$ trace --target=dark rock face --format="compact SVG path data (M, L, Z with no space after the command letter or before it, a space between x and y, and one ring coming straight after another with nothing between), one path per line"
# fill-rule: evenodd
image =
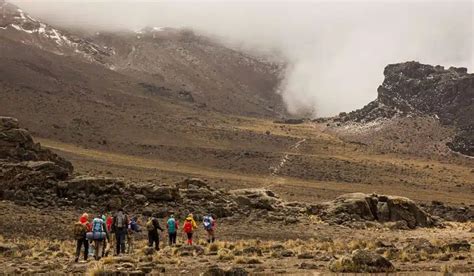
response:
M344 122L350 121L367 122L382 118L392 118L396 116L410 116L425 115L438 117L442 124L458 127L458 135L447 145L453 150L474 157L474 74L468 74L466 68L453 68L445 69L444 67L427 65L416 62L405 62L407 63L392 64L387 66L384 71L385 80L378 88L378 98L361 109L347 114L341 114L337 120Z

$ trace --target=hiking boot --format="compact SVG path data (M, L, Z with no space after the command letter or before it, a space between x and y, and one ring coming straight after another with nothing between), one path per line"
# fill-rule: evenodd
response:
M79 258L77 256L74 261L76 263L78 263Z

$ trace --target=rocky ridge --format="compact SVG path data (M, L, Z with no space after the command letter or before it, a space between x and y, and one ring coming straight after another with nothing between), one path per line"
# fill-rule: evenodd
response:
M71 163L34 142L28 131L20 128L16 119L0 116L0 178L2 182L0 189L0 198L10 200L17 203L42 208L50 206L73 206L90 208L98 210L112 210L119 207L136 208L144 214L159 211L161 216L165 217L171 209L178 214L184 215L188 212L202 214L210 212L220 217L241 216L253 216L283 223L296 223L307 218L308 215L316 215L330 224L343 224L355 227L359 222L372 221L378 223L396 222L400 228L431 227L439 224L439 220L424 211L414 202L406 198L380 195L369 195L358 193L343 195L332 201L319 204L310 204L298 202L286 202L269 190L260 188L225 191L211 187L202 179L190 178L171 185L150 182L136 183L117 178L97 177L74 175Z
M369 124L377 121L399 117L407 117L430 116L439 120L444 125L453 126L458 129L457 134L448 145L452 150L467 155L474 156L474 150L474 105L474 74L467 73L467 69L451 67L446 69L442 66L432 66L413 61L388 65L384 71L385 80L378 88L378 98L361 109L348 113L341 113L334 121L345 124L352 122Z

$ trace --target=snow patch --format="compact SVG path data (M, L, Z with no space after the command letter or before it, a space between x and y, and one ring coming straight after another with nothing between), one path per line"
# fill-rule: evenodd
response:
M340 131L343 131L347 133L356 134L362 134L374 131L377 131L381 129L387 121L386 119L376 119L376 120L364 123L358 123L354 122L346 124L340 127L339 128Z

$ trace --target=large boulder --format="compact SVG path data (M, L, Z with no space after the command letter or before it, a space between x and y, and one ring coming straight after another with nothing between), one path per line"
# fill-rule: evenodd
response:
M413 201L404 197L380 195L373 194L369 195L361 193L353 193L343 195L332 201L322 204L318 210L322 218L327 221L338 224L346 224L355 221L368 221L393 222L402 221L406 223L409 228L422 227L429 227L434 226L435 220L429 214L424 211Z
M271 211L275 210L282 202L272 191L266 189L257 188L253 189L244 189L234 190L230 192L237 204L241 206L246 206L257 209L263 209Z
M344 256L330 262L329 264L329 268L332 272L353 273L381 273L392 272L396 269L391 262L382 256L376 253L366 250L358 249L353 252L350 256Z

